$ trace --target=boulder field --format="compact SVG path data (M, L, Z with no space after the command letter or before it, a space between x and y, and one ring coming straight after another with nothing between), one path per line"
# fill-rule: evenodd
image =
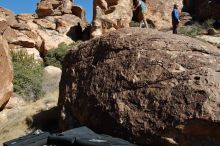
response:
M149 29L128 28L111 32L81 44L77 50L72 50L65 56L60 85L60 92L58 105L60 114L60 128L63 130L73 127L76 120L82 125L86 125L98 132L120 137L141 145L150 145L194 146L218 146L220 141L220 79L220 50L213 46L198 40L188 37L169 34Z

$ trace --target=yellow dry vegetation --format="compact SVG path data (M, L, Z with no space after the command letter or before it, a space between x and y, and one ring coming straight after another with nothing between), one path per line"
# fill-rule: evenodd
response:
M6 108L6 109L1 112L0 113L0 146L2 146L4 142L13 139L23 136L32 131L34 129L31 129L27 123L27 119L30 119L35 115L43 111L49 110L57 105L58 95L58 91L54 91L53 93L46 94L45 97L44 97L40 99L35 102L28 102L22 101L22 99L21 98L13 97Z

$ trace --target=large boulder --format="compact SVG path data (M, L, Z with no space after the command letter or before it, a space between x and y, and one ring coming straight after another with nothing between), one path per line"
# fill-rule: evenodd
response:
M9 53L9 50L7 42L1 35L0 38L0 74L1 72L0 81L0 110L3 109L6 104L12 95L13 91L12 81L13 77L13 74L11 60Z
M63 130L74 126L75 118L83 125L85 125L99 132L121 137L141 145L151 144L164 146L166 142L169 145L192 146L218 146L220 139L219 135L220 125L220 63L220 50L213 46L195 39L187 37L164 33L149 29L145 30L137 28L113 31L99 38L93 39L79 46L78 50L69 52L64 59L60 87L60 93L58 105L60 110L60 125Z
M91 32L91 36L94 37L99 36L107 32L121 28L128 27L132 17L132 9L133 5L132 0L94 0L93 3L93 18Z

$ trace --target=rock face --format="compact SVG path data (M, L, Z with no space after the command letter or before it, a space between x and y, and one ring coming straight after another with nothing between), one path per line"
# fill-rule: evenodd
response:
M93 3L93 19L91 31L91 36L94 37L99 36L107 32L121 28L128 27L132 17L132 0L94 0Z
M64 61L60 86L60 94L58 103L60 111L60 125L62 129L71 127L75 118L83 125L85 125L99 132L121 137L141 145L151 144L156 146L161 145L199 146L203 145L210 146L218 146L220 139L219 135L220 125L220 110L219 106L220 102L220 50L213 46L195 39L155 31L150 29L143 31L143 29L123 29L112 32L99 38L93 39L79 46L77 51L72 50L66 56Z
M148 8L148 12L146 14L146 18L150 20L154 24L157 29L165 29L170 28L172 23L171 14L173 7L173 6L175 3L179 5L180 9L182 8L182 0L172 0L164 1L152 0L148 0L146 1Z
M184 11L186 11L196 15L201 18L207 19L208 18L220 19L220 0L185 0L183 1L184 5Z
M12 66L10 57L9 52L9 50L7 42L1 35L0 37L0 70L1 75L0 78L0 111L5 106L12 94L13 90L12 82L13 76Z

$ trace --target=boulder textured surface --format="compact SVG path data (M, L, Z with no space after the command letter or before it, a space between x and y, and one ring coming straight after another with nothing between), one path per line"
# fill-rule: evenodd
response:
M158 145L200 146L202 145L211 146L215 146L219 145L220 117L220 50L213 46L192 38L164 33L149 29L143 29L136 28L132 29L123 29L111 32L99 38L95 38L80 45L78 50L72 50L66 56L64 61L60 86L60 93L58 105L60 110L60 125L63 130L75 125L73 120L76 119L83 125L85 125L99 132L121 137L141 145Z
M11 60L10 58L8 45L6 40L1 36L0 37L0 75L1 73L0 80L0 110L3 109L6 104L10 98L13 92L13 87L12 82L13 78L13 74Z
M121 28L128 27L132 17L132 10L133 4L132 0L94 0L93 3L93 18L91 30L91 37L94 37L99 36L107 32Z

